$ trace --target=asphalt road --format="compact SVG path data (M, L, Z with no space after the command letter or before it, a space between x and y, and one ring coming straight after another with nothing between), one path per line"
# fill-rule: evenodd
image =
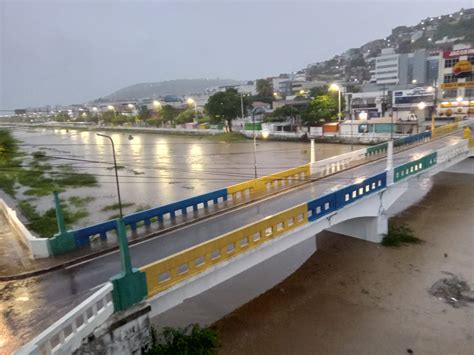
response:
M25 280L0 283L0 333L6 334L7 343L13 348L27 341L58 319L71 308L78 304L120 270L120 260L118 252L108 254L68 268ZM284 193L278 194L207 219L189 225L131 246L130 251L133 267L140 267L197 244L307 201L349 184L356 178L367 177L383 171L386 166L386 159L374 162L315 181ZM398 153L394 155L394 166L444 147L460 139L461 133L453 135ZM2 343L0 338L0 354L2 350Z

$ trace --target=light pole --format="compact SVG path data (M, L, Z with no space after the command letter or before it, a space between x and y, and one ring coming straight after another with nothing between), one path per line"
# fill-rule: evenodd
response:
M438 82L434 81L434 85L427 88L427 91L430 92L434 92L433 102L433 106L431 112L431 131L433 134L435 127L435 117L437 105L437 83Z
M109 106L108 104L107 109L113 111L114 115L114 120L116 120L116 111L114 106L110 105Z
M334 83L330 85L329 90L332 91L337 91L338 93L338 122L342 121L341 120L342 113L341 110L341 87L335 83Z
M194 99L190 98L188 98L186 102L187 102L188 105L194 105L195 115L194 123L197 123L198 121L197 112L197 108L196 101Z
M113 155L114 167L116 180L116 184L118 200L120 217L121 221L123 218L123 214L122 207L120 190L119 183L118 172L116 160L115 147L113 139L110 136L98 133L97 132L97 136L100 136L106 138L111 142Z
M256 135L255 116L255 111L256 110L252 111L253 133L253 148L254 166L254 174L256 180L257 178L257 169L256 150L257 146L256 139Z
M244 119L244 107L243 98L243 94L244 93L240 92L241 106L241 118Z

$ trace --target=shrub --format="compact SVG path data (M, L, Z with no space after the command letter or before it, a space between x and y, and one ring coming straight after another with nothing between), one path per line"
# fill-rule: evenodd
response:
M157 336L156 331L152 328L152 347L147 353L147 355L174 355L178 354L183 355L209 355L217 353L218 343L217 334L209 328L202 328L197 324L192 324L184 328L172 328L168 327L164 328L161 336Z
M399 224L389 223L388 234L384 237L382 241L382 245L387 246L395 246L397 247L403 244L410 243L419 243L422 241L416 237L414 231L406 224Z

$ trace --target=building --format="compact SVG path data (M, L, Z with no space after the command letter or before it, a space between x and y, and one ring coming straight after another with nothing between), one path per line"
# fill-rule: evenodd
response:
M372 76L370 82L380 86L392 87L398 85L407 85L411 84L422 85L432 85L436 80L438 75L439 57L437 53L432 54L424 50L420 50L413 53L396 53L393 48L384 48L379 56L375 60L375 66L370 72Z
M418 87L406 90L394 90L392 93L392 109L395 120L417 122L420 124L428 118L434 107L435 91L431 85L430 87Z
M383 90L381 91L364 92L356 93L349 93L345 94L345 100L348 104L348 108L349 118L356 120L359 119L359 116L361 113L369 119L383 116L382 115L382 104L384 101L388 101L389 97L388 92L384 92Z

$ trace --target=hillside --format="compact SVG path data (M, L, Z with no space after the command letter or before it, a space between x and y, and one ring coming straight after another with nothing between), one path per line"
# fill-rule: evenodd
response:
M474 45L474 9L462 9L456 13L427 18L412 26L399 26L391 30L391 34L384 38L371 41L358 48L352 48L328 60L310 65L301 71L306 73L310 80L340 80L357 83L362 83L370 78L369 70L374 68L374 57L378 56L382 48L391 47L398 53L408 53L423 49L430 51L447 50L457 43L465 43Z
M230 79L180 79L178 80L174 80L158 82L142 83L133 85L120 89L105 97L100 98L96 101L109 101L134 100L148 98L153 98L168 95L175 95L179 96L203 93L212 88L227 85L236 85L240 83L239 81Z

